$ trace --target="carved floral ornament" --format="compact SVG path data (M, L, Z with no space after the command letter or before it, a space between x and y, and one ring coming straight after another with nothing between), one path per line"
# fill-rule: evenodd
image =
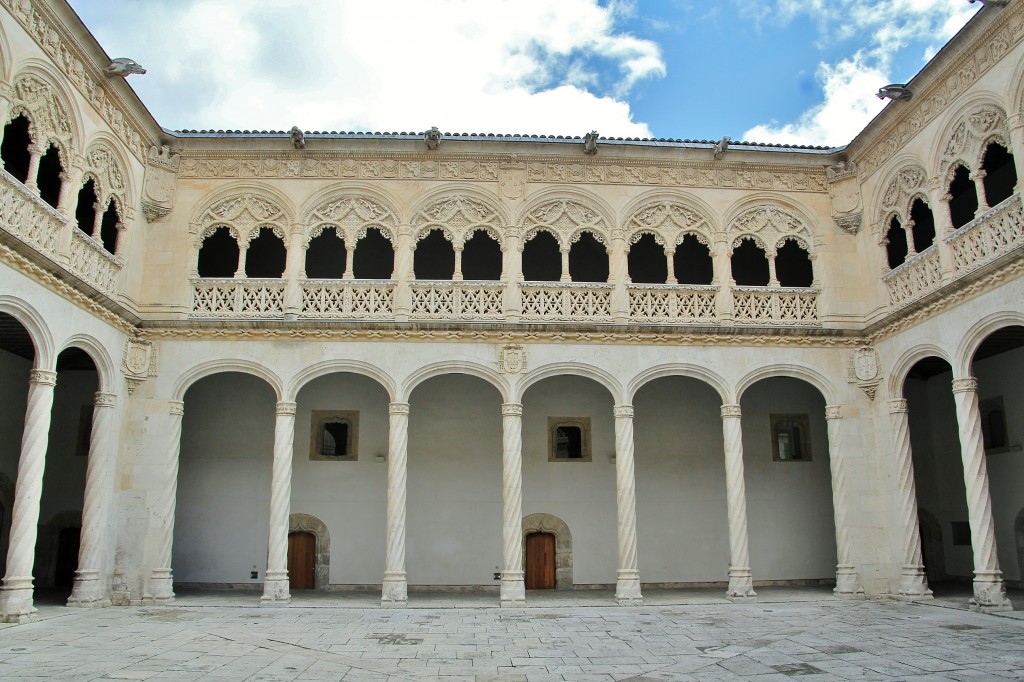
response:
M607 246L606 237L608 229L605 219L595 210L576 201L567 199L557 199L543 202L531 210L523 220L525 231L521 247L538 231L548 231L565 247L578 241L584 231L589 232L600 242Z
M687 234L693 234L700 243L710 246L712 231L710 224L706 217L696 210L676 201L666 200L646 204L639 209L627 220L626 231L630 234L629 245L635 244L644 234L652 234L659 245L667 244L678 245Z
M127 190L124 172L114 153L102 143L98 143L91 146L85 155L85 164L86 174L95 181L101 204L106 205L112 196L117 199L119 213L123 216L125 207L130 206L131 202L127 200Z
M1005 111L996 105L988 104L977 107L959 120L954 127L939 164L939 177L947 179L958 163L963 163L969 170L979 168L987 143L994 141L1008 148L1007 119Z
M191 232L200 234L199 243L212 232L213 227L227 226L235 238L247 243L256 236L262 227L272 227L277 235L285 239L284 225L288 225L289 221L283 209L270 199L250 193L237 195L221 200L205 211L197 222L191 226Z
M26 74L16 80L13 90L13 97L8 116L11 121L23 112L29 120L30 135L36 144L44 145L50 142L54 143L60 153L62 162L68 167L72 151L72 134L73 128L68 108L52 86L35 74Z
M309 213L305 221L308 228L307 242L318 236L326 229L333 226L341 237L354 243L365 236L367 229L372 227L377 229L394 245L396 231L399 221L391 210L378 201L370 197L359 195L342 195L330 198L320 204Z
M793 239L810 254L813 250L810 248L813 236L808 226L799 218L778 206L770 205L760 205L744 212L731 223L729 230L733 237L731 246L734 250L745 239L751 239L767 251L769 246L776 249L789 239Z
M497 210L483 201L464 195L457 195L434 201L419 212L412 221L417 240L424 238L432 229L442 229L449 240L456 244L461 244L472 237L477 230L484 230L501 245L505 222Z

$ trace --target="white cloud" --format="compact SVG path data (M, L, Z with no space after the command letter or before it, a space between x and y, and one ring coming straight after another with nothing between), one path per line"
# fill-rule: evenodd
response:
M617 31L615 14L630 9L618 3L600 7L595 0L493 0L488 2L400 0L378 2L309 0L298 5L284 0L193 0L183 12L181 2L148 6L146 12L114 13L99 26L89 23L112 56L131 56L149 69L147 76L130 81L161 123L172 128L286 129L296 124L307 130L419 131L436 124L443 131L578 134L594 129L609 136L651 136L647 124L633 121L626 95L642 79L664 76L666 69L657 44Z

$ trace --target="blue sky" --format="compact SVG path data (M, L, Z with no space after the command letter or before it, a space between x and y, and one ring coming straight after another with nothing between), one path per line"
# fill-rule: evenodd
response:
M888 82L906 82L982 6L962 0L375 0L122 0L70 0L72 5L111 57L133 57L149 71L128 80L160 123L170 129L287 129L296 124L306 130L421 131L436 124L442 131L581 135L593 129L606 136L749 140L838 146L847 143L885 105L872 94Z

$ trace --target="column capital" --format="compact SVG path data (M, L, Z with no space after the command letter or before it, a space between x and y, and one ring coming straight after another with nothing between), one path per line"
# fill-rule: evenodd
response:
M888 410L891 414L908 413L908 400L900 398L902 399L890 399L888 402Z
M954 379L952 382L952 393L959 393L976 392L978 388L978 380L974 377L967 377L959 379Z
M29 383L51 386L56 386L57 372L51 370L37 369L31 369L29 376Z
M115 406L116 398L116 394L105 392L96 392L94 396L94 407L101 408L112 408Z
M615 405L612 412L616 418L628 418L632 419L634 416L634 409L633 405L627 404Z
M296 413L296 403L288 401L280 401L276 403L275 414L279 416L294 416Z
M408 415L410 410L409 402L391 402L389 405L389 414L394 415Z
M522 403L502 403L502 416L523 416L523 407Z
M825 414L826 420L838 420L843 418L842 407L841 405L826 405L825 410Z
M183 416L184 412L184 402L177 400L168 401L168 409L170 414L176 416Z
M403 224L398 225L396 232L398 237L408 237L412 235L412 226L409 224Z
M722 404L720 413L722 418L740 418L742 414L740 404Z

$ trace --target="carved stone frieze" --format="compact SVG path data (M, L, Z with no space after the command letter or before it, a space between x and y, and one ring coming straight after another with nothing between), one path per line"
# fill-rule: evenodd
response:
M168 146L151 146L147 155L142 204L147 221L153 222L169 214L174 204L176 182L180 161L180 156L176 154L172 155Z

